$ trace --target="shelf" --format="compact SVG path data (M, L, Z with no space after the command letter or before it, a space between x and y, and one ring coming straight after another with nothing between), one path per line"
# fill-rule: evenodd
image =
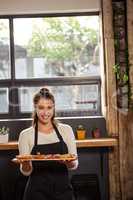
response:
M118 142L116 138L100 138L98 139L90 139L80 140L76 140L76 142L77 148L90 147L110 147L117 146ZM18 149L18 143L17 141L13 141L11 142L5 143L1 143L0 146L0 150L13 150Z
M76 143L78 148L87 147L110 147L117 146L118 142L116 138L100 138L98 139L90 139L80 140L76 140Z

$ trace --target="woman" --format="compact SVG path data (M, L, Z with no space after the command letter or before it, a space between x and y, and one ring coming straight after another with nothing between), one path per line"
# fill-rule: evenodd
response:
M36 93L33 99L34 106L33 121L33 126L29 128L22 131L19 138L19 148L20 154L37 154L38 152L42 154L64 154L68 153L77 155L76 145L75 142L75 138L71 127L67 125L58 122L54 119L55 115L55 102L54 97L47 88L43 88L38 92ZM24 200L72 200L73 194L68 175L68 169L76 169L78 165L78 160L73 161L67 161L63 162L55 161L43 161L29 162L31 161L21 162L20 169L23 174L29 177L24 194Z

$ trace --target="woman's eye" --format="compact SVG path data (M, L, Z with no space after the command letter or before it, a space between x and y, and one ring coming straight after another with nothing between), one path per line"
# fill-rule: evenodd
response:
M54 107L53 106L49 106L45 108L41 106L40 106L36 109L41 110L50 110Z
M42 107L38 107L39 110L45 109Z
M49 106L48 108L49 110L52 109L52 106Z

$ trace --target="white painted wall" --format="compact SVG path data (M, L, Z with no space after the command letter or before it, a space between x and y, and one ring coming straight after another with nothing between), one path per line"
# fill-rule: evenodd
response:
M100 0L0 0L0 15L20 14L30 14L49 13L53 13L72 12L76 12L95 11L99 11L100 9Z

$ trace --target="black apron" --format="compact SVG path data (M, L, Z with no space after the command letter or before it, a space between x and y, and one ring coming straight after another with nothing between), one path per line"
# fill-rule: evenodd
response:
M73 198L73 193L71 185L69 179L67 166L64 164L57 161L33 161L32 163L33 167L33 171L29 178L28 182L27 183L24 195L24 200L72 200ZM37 144L38 136L38 132L36 129L35 134L35 139L34 143L35 143L33 148L31 154L36 154L39 152L42 154L64 154L68 153L68 149L67 146L64 141L57 128L55 125L53 125L57 135L59 139L59 142L48 144Z

